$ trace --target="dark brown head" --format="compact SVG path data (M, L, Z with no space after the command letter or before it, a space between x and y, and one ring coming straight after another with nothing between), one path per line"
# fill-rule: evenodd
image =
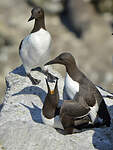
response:
M56 111L58 106L59 96L57 84L58 83L57 79L55 85L54 90L51 90L47 79L46 78L46 83L48 90L48 92L45 98L45 99L42 110L43 110L43 114L46 118L50 119L54 117L56 115Z
M57 64L61 64L67 66L65 67L72 65L76 66L74 65L76 65L75 60L71 53L70 53L64 52L66 53L62 53L54 59L46 63L45 65Z
M44 18L44 10L40 7L37 7L33 8L31 12L31 16L28 21L30 21L34 19L39 20L42 18Z

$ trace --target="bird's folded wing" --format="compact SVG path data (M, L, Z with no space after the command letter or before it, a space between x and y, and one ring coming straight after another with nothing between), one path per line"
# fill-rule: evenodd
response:
M72 101L67 101L69 100L65 101L64 102L61 109L61 114L65 113L67 115L71 117L74 117L76 119L77 118L81 118L87 115L88 115L88 114L90 110L90 108L88 107L86 107L82 104L75 101L74 102Z

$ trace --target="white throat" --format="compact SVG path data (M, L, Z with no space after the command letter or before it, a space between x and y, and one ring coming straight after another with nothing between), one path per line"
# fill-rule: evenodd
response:
M79 83L73 80L72 79L69 75L70 74L66 73L65 82L64 84L66 92L71 100L72 99L73 99L77 92L79 92Z

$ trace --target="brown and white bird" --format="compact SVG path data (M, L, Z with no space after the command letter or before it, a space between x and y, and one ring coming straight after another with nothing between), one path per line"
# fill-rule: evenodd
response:
M44 123L55 128L58 128L63 129L63 127L59 117L60 109L60 107L58 107L59 98L58 85L57 87L58 81L58 79L56 79L55 86L53 90L52 91L49 85L48 81L46 78L46 83L48 91L46 96L45 99L42 110L41 114L43 123Z
M109 113L107 109L107 107L102 96L94 84L81 72L77 66L74 58L71 54L66 52L61 54L54 59L46 63L45 65L57 64L61 64L65 66L66 68L66 77L64 83L65 81L65 86L67 94L74 100L78 100L78 98L82 96L83 102L82 100L82 105L87 104L87 105L90 109L89 113L91 120L92 124L95 124L96 122L100 122L103 124L104 124L109 127L111 123L111 119Z
M39 67L43 68L42 71L44 73L51 76L43 67L43 66L48 59L50 55L51 37L50 33L47 30L45 26L45 22L44 11L41 7L35 7L37 8L33 8L31 12L31 16L28 21L35 19L34 27L33 28L30 34L24 38L21 42L19 49L19 51L20 57L23 63L23 65L25 69L26 74L29 78L31 80L32 84L39 84L40 82L40 80L33 78L30 73L31 71L37 69L37 67Z
M48 92L45 99L42 110L41 114L43 123L50 126L64 130L64 133L67 134L71 134L77 132L81 132L77 129L81 126L81 127L85 125L86 127L89 124L90 120L89 114L90 108L85 104L83 100L83 97L79 96L77 99L77 101L69 100L64 100L62 105L59 106L59 97L58 84L58 80L56 80L55 86L53 90L52 91L47 80L46 78L46 83L48 90ZM84 105L82 104L84 103Z

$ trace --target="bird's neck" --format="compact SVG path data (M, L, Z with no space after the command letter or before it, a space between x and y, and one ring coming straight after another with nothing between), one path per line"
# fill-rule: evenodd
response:
M77 66L75 65L77 64L72 64L74 65L68 65L66 66L66 70L70 77L74 80L75 80L75 77L77 82L78 78L77 77L79 76L80 72Z
M37 20L36 18L35 21L34 26L31 32L32 33L36 32L40 30L42 28L46 30L45 25L45 23L44 18L41 18Z

